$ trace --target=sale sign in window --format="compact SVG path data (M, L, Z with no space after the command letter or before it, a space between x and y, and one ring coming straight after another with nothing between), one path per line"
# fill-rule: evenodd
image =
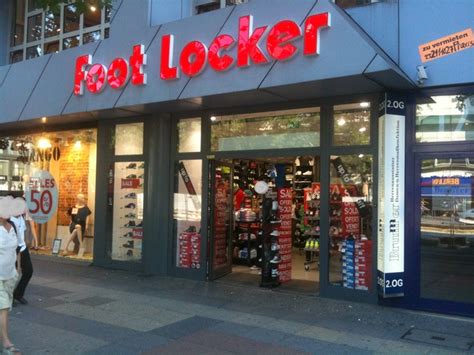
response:
M43 224L48 222L56 212L58 205L58 187L57 182L50 172L43 170L39 170L32 174L27 181L25 192L25 197L27 205L31 217L36 223Z

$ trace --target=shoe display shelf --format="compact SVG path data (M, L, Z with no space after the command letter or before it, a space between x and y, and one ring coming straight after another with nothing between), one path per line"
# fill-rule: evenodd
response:
M304 205L303 228L302 235L304 239L304 248L305 256L304 267L305 271L309 270L312 264L319 264L320 229L320 200L319 185L313 184L312 188L306 188L304 192L304 197L305 201Z
M261 229L261 224L257 221L236 221L236 226L233 238L233 264L245 265L250 267L256 265L258 257L257 252L258 246L261 242L261 238L259 236L259 232Z
M293 179L293 188L295 192L295 198L301 202L303 202L304 198L304 189L310 187L314 180L314 165L304 164L306 165L295 165L293 169L294 170Z
M261 233L263 237L263 245L262 266L261 281L260 286L270 288L278 287L280 285L279 272L279 266L281 259L279 253L280 248L278 243L279 229L281 222L278 215L278 210L271 210L272 202L271 200L270 203L263 203L264 208L268 209L263 212L262 225ZM266 197L267 202L272 198ZM273 199L277 199L275 194Z

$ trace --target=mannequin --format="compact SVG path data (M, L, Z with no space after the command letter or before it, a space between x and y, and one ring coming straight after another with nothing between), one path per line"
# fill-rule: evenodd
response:
M69 227L70 235L63 251L63 255L68 255L68 249L71 242L74 242L76 245L76 237L79 243L79 250L78 255L81 256L84 252L83 239L87 223L87 219L91 212L87 206L85 200L85 196L82 194L78 194L77 197L75 206L69 208L67 213L71 218L71 223Z

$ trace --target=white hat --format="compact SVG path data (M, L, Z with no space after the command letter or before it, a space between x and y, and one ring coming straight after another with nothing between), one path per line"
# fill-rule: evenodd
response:
M24 199L20 198L13 198L11 195L6 197L0 198L0 218L8 219L13 216L17 216L26 213L26 203Z

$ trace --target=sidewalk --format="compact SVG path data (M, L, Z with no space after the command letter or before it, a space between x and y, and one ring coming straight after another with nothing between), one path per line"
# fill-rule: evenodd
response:
M439 354L474 353L474 320L412 312L376 306L282 293L264 289L243 287L221 282L201 282L143 275L119 271L107 270L89 266L52 261L33 257L35 272L26 296L30 303L26 306L19 305L11 312L11 338L24 354L265 354L353 354L386 353ZM438 346L432 342L445 345Z

